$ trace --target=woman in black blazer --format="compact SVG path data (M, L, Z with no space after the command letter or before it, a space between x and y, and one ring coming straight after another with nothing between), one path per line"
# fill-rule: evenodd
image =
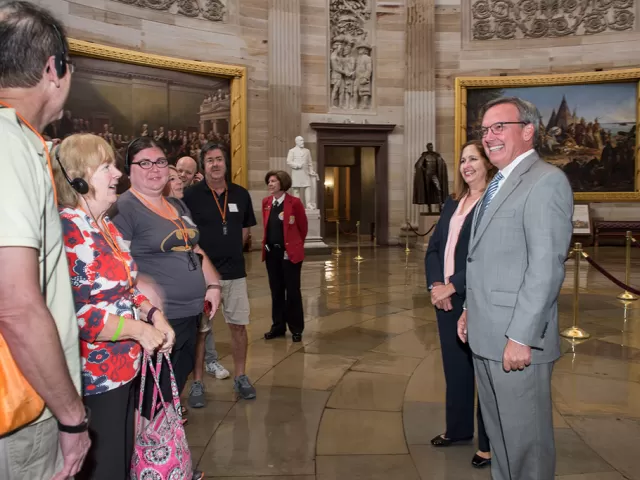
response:
M461 343L457 335L457 321L462 314L466 287L466 261L472 221L476 206L488 184L497 170L489 161L480 141L474 140L466 143L463 147L458 171L457 192L445 201L437 226L429 242L425 258L425 269L432 302L436 310L446 385L446 431L432 439L431 444L438 447L446 447L458 442L474 439L474 403L475 395L474 372L471 353L468 344ZM479 448L472 460L473 466L480 468L491 464L490 448L479 406L477 414Z

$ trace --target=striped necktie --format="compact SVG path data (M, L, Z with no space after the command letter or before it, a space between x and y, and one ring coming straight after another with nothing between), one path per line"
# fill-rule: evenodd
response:
M497 191L500 181L504 178L501 172L498 172L494 177L490 183L483 198L483 200L476 221L474 232L476 231L479 225L483 215L491 202Z

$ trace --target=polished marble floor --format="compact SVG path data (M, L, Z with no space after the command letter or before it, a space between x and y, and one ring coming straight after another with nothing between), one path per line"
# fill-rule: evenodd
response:
M280 480L327 480L368 479L401 480L490 479L488 470L477 471L470 466L474 444L435 450L428 441L444 428L444 384L435 315L426 292L422 251L414 250L407 256L401 247L363 250L364 263L354 263L355 249L344 249L342 257L308 257L304 264L302 282L307 326L302 343L293 344L289 336L267 342L261 338L270 325L270 298L265 268L256 251L247 255L252 316L249 334L248 374L257 387L257 400L235 401L231 381L206 376L208 407L190 411L187 432L195 459L208 478ZM579 345L563 341L564 355L558 362L553 377L558 478L564 480L607 480L640 479L637 463L640 450L640 301L626 306L615 298L621 291L591 267L584 265L580 272L580 325L593 336ZM598 251L586 250L617 277L624 279L624 248L600 247ZM571 326L573 266L570 261L560 300L562 328ZM229 333L221 318L215 318L216 343L225 367L232 371ZM634 249L632 285L640 286L640 249Z

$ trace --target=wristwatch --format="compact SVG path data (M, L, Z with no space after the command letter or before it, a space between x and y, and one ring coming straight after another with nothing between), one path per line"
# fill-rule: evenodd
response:
M85 411L85 417L84 421L77 425L73 426L64 425L58 421L58 430L61 432L71 434L77 434L86 432L88 430L90 422L91 412L89 408L85 405L84 407Z

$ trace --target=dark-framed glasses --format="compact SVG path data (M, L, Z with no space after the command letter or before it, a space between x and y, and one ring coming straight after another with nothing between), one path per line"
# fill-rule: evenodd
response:
M154 165L158 167L159 168L165 168L167 167L169 163L167 159L165 158L161 158L156 161L144 160L142 160L137 162L133 162L130 164L135 165L139 165L141 168L146 169L151 169Z
M493 124L488 127L480 127L477 131L477 133L480 138L484 138L488 133L490 129L494 135L498 135L504 132L504 125L526 125L528 122L517 121L519 122L497 122Z

